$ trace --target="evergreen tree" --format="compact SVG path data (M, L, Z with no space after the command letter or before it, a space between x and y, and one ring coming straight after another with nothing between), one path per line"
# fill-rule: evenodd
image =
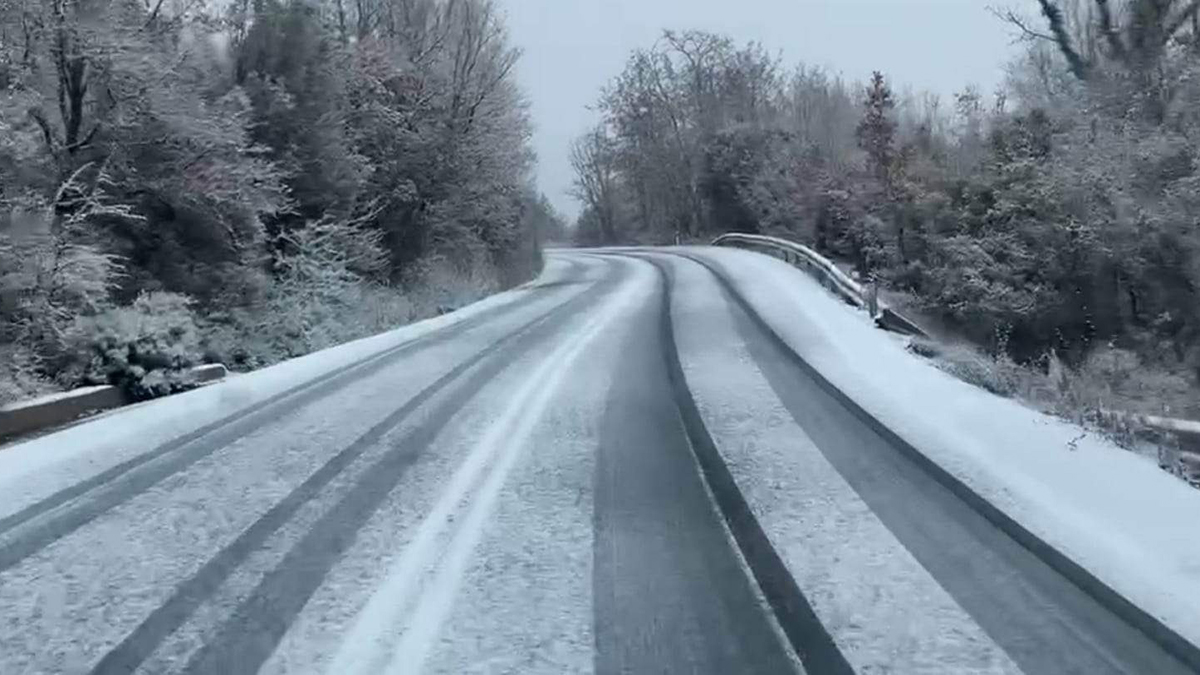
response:
M863 115L856 130L856 137L860 148L866 153L869 172L890 192L896 160L895 141L896 125L892 118L895 101L882 73L875 71L872 76L863 105Z

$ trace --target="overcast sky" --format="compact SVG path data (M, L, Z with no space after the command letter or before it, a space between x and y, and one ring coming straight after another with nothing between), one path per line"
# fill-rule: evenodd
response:
M572 178L567 157L569 142L598 119L590 109L603 85L620 72L631 49L650 46L663 29L705 29L730 35L740 42L755 40L782 56L787 67L799 62L827 66L852 80L864 80L874 68L885 72L898 90L907 85L940 93L945 97L973 82L989 93L1003 80L1003 65L1012 52L1010 31L986 11L986 6L1012 4L1001 0L504 0L513 41L525 51L518 74L532 103L540 186L556 206L573 219L579 208L567 192Z

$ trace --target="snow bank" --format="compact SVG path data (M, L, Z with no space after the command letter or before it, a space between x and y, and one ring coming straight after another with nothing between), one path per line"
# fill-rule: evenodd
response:
M89 471L99 471L146 450L225 418L255 404L414 339L461 322L493 308L513 303L526 296L538 285L554 283L577 274L568 272L572 264L561 258L549 258L543 274L534 282L490 297L454 312L404 326L395 330L340 345L185 393L125 408L58 432L0 449L0 518L19 509L31 496L22 488L22 478L72 460L83 462ZM583 262L590 269L597 269L598 263Z
M1032 532L1194 644L1200 644L1200 493L1165 473L1153 463L1080 428L961 382L908 352L890 335L874 328L864 313L847 307L807 275L775 258L739 250L696 248L688 251L720 265L736 288L785 341L828 380L910 444Z

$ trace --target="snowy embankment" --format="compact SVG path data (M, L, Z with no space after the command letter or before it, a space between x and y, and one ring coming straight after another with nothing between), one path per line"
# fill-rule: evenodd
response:
M1200 493L1158 469L1157 465L1080 428L959 381L906 351L896 337L874 328L865 314L847 307L806 274L775 258L739 250L699 248L689 251L717 264L740 294L796 353L882 424L995 507L1121 595L1194 644L1200 644L1200 535L1196 525L1200 512Z
M0 494L6 495L0 504L0 519L11 514L50 491L64 487L75 476L104 470L163 443L201 432L207 427L291 393L301 388L437 331L468 320L490 310L510 305L529 294L534 286L560 282L572 263L558 259L549 259L541 276L532 283L492 296L460 310L290 360L199 389L129 407L60 431L0 449ZM62 468L62 482L50 474Z

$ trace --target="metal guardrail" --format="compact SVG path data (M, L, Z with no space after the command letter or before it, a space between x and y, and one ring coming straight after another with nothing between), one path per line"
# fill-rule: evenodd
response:
M714 246L731 245L757 249L779 256L789 263L798 265L810 273L827 288L851 305L866 310L879 327L894 332L928 338L929 334L913 321L879 301L877 286L861 284L839 269L835 263L808 247L798 243L774 237L739 233L729 233L719 237L713 242Z
M720 236L712 242L713 246L731 245L764 249L768 252L779 254L785 261L802 266L815 276L827 287L849 304L862 308L867 308L867 295L861 285L843 272L831 261L810 248L801 244L778 238L761 235L729 233Z
M754 234L728 233L718 237L712 242L712 246L733 246L759 250L779 257L806 270L825 286L849 304L869 311L879 327L889 330L929 338L927 334L914 323L893 310L879 304L874 288L865 288L838 268L832 261L807 246L780 238ZM1174 439L1178 447L1165 449L1159 453L1159 463L1162 468L1183 478L1200 488L1200 421L1177 419L1146 415L1115 412L1109 414L1122 417L1130 422Z

